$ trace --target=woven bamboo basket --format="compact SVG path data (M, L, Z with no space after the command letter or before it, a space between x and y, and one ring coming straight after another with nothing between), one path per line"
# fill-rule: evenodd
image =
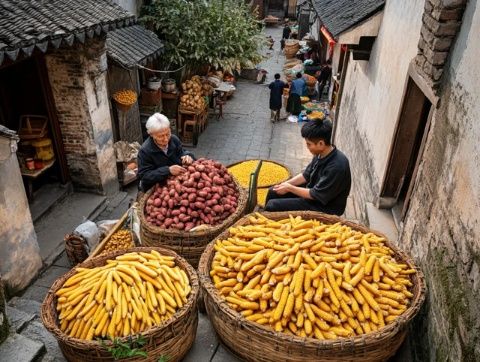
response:
M279 182L283 182L291 178L292 173L289 167L285 165L275 161L271 160L261 160L264 162L270 162L282 167L287 170L288 174L287 178ZM226 166L228 170L229 168L247 161L257 160L260 161L260 159L246 159L241 161L230 164ZM267 188L275 185L275 183L267 184L260 184L260 183L256 186L259 188Z
M114 252L93 258L79 265L79 267L92 267L103 266L107 260L128 252L139 251L148 252L154 249L163 255L174 256L176 264L187 273L192 289L187 303L174 314L167 322L160 326L154 326L141 333L147 341L143 349L149 356L124 359L121 361L157 361L162 355L168 357L168 362L180 361L190 348L195 340L198 322L197 299L199 292L199 282L195 270L182 258L172 251L164 248L140 247ZM56 307L56 298L55 294L72 275L76 273L74 268L53 283L42 304L41 311L42 322L47 330L54 335L62 352L68 361L79 362L97 362L114 361L113 357L100 342L93 340L89 341L73 338L59 330ZM120 341L127 342L129 337L121 337Z
M141 199L139 209L140 227L141 239L143 244L149 246L160 246L174 251L187 260L195 269L207 244L224 230L229 227L241 217L245 212L247 205L248 193L234 178L234 181L239 191L237 210L220 224L200 230L187 232L173 229L165 229L152 225L146 221L144 213L146 201L153 192L153 188L146 193Z
M410 267L418 272L412 275L413 293L412 303L408 309L393 322L375 332L348 338L340 338L336 340L319 340L311 338L301 338L277 332L257 324L248 321L237 312L230 308L220 295L212 282L209 274L212 261L215 253L214 244L216 240L228 237L228 229L208 245L200 261L198 271L208 315L217 333L225 344L235 353L246 361L265 362L276 362L280 360L288 362L315 361L360 361L365 362L384 361L393 356L402 343L407 333L407 328L409 323L419 310L425 298L426 287L422 272L414 265L412 259L406 254L387 241L388 246L394 251L396 259L405 261ZM290 212L263 213L266 217L276 220L287 218L289 214L307 219L317 219L325 223L332 223L340 222L354 229L365 233L372 232L386 239L382 234L338 217L315 212L304 211ZM241 225L248 224L248 217L245 216L234 225Z

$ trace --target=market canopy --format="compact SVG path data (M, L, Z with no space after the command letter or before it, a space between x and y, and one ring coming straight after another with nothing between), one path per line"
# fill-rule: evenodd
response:
M150 61L157 57L163 52L164 46L162 42L156 34L140 25L135 25L113 31L108 33L106 42L107 48L107 53L110 58L127 68L131 68L137 64L141 64L143 65L148 61Z
M14 61L20 56L29 57L36 48L45 53L49 47L57 48L62 44L70 46L75 42L83 43L86 38L91 38L115 29L135 23L135 16L109 0L0 0L0 65L7 59Z
M379 11L384 7L385 0L312 0L313 6L318 16L322 23L328 30L333 37L337 38L340 34L367 19Z

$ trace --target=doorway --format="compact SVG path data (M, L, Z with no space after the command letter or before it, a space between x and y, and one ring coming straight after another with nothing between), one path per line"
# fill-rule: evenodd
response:
M57 202L56 195L62 195L66 193L64 185L68 182L69 177L62 137L45 65L43 55L36 55L0 69L0 124L17 132L20 138L17 154L21 172L33 219L35 220L46 208L45 202Z
M267 5L267 9L266 14L282 18L285 16L284 0L268 0Z
M397 224L402 223L408 210L411 195L415 181L419 163L422 155L433 109L430 101L411 77L409 77L399 118L396 128L381 192L381 198L393 200L392 211Z

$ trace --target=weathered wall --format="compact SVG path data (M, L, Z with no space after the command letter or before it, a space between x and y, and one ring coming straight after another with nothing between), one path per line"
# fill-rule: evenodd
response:
M400 242L411 251L425 273L428 285L428 297L424 317L416 326L416 350L418 360L443 361L480 361L480 307L478 297L480 293L480 145L480 105L477 100L480 93L480 72L478 66L480 55L480 44L477 37L480 32L480 10L477 5L479 1L473 0L468 3L461 29L452 52L449 66L445 70L445 77L440 95L441 105L435 112L406 222ZM429 345L430 356L421 355Z
M22 289L28 285L31 280L38 272L42 265L38 243L31 216L16 154L11 148L11 140L0 136L0 273L10 294Z
M143 2L142 0L113 0L113 2L117 4L126 10L135 15L138 17L140 13L140 9Z
M356 213L364 222L366 218L364 207L365 202L372 202L377 197L388 159L388 152L392 139L406 81L408 66L417 53L417 46L422 22L423 0L405 1L387 1L380 30L368 62L350 60L345 80L341 106L337 119L336 144L349 157L353 175L352 194L356 201Z
M74 183L78 187L104 193L111 193L118 190L117 172L113 147L113 139L107 86L106 82L107 62L104 40L88 40L86 44L77 47L57 50L45 57L62 133L70 174Z

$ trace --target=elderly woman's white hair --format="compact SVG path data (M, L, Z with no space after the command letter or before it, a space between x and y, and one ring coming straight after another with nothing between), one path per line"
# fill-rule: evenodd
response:
M146 127L148 134L152 134L170 127L170 123L167 117L164 115L160 113L155 113L147 120Z

